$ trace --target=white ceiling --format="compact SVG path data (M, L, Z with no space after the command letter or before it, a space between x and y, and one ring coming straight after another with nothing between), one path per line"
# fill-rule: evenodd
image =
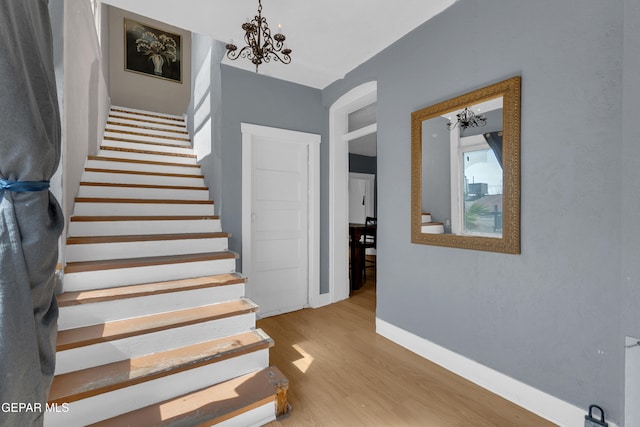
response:
M313 1L291 0L263 0L263 15L275 33L279 23L283 24L283 32L286 36L288 46L292 51L292 64L287 65L277 62L262 65L258 71L262 74L321 89L337 80L418 26L449 7L456 0L329 0ZM232 41L241 48L243 41L242 23L257 14L258 0L103 0L103 2L141 15L198 33L207 35L224 42ZM255 67L246 59L231 61L225 58L224 63L253 71Z

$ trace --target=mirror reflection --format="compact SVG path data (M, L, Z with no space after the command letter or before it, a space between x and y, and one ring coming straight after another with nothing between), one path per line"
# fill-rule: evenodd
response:
M512 253L519 253L519 79L517 77L412 113L412 242Z

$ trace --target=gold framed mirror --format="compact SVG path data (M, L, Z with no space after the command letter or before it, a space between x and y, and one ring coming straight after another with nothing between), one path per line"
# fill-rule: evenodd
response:
M517 76L473 91L413 112L411 118L411 238L414 243L515 254L520 254L520 94L521 78Z

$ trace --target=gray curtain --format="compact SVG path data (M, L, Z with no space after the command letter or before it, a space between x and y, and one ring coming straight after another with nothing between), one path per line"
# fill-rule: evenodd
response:
M503 143L502 145L503 137L502 138L503 131L497 131L495 132L489 132L483 134L485 139L490 147L494 153L499 164L502 168L502 149Z
M0 406L0 426L24 426L41 425L47 397L54 371L57 322L57 307L54 295L58 239L63 226L63 218L59 205L47 189L48 181L56 170L60 157L60 125L53 64L52 39L47 0L0 0ZM21 409L9 405L32 404Z

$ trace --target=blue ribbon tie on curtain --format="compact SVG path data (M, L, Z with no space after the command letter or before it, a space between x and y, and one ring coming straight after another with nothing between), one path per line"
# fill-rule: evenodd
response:
M0 179L0 202L2 202L4 195L4 191L23 192L30 192L41 191L49 189L50 185L50 181L17 181Z

